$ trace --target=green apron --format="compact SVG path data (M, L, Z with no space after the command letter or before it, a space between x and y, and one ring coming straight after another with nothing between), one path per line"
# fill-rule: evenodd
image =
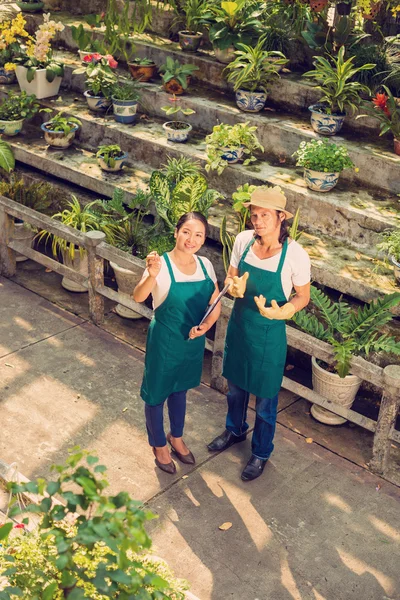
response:
M287 239L283 244L279 263L276 273L257 268L245 262L246 257L255 240L251 239L241 258L238 268L240 277L247 271L249 275L245 294L243 299L236 299L228 326L225 346L223 376L242 389L261 398L271 398L278 394L281 386L287 353L286 324L284 320L269 320L261 315L254 300L254 296L262 295L267 299L266 306L270 306L273 299L281 306L287 302L281 282L281 274L287 251Z
M188 339L191 328L199 324L208 306L211 297L215 290L215 286L208 274L200 257L200 263L205 279L200 281L176 282L168 254L164 254L164 258L167 265L171 281L171 286L167 297L155 311L154 316L149 325L146 348L144 375L140 393L143 400L150 405L158 405L165 401L170 394L194 388L200 384L201 378L205 344L205 335L192 340Z

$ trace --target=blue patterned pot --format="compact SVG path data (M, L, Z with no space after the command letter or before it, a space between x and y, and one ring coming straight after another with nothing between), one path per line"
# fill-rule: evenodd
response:
M221 155L222 159L226 161L230 164L234 164L238 162L242 159L244 150L243 146L238 148L231 149L229 148L225 148L222 150L223 154Z
M112 97L114 117L117 122L125 124L131 124L136 120L136 116L138 103L136 100L119 100Z
M340 173L338 172L334 173L330 173L320 172L309 169L304 169L304 179L308 188L314 191L323 192L327 192L331 190L335 187L338 182Z
M113 167L109 167L105 161L100 157L97 158L97 161L102 170L109 172L115 172L120 170L123 166L128 156L129 155L126 151L123 155L115 159L115 166Z
M236 93L236 103L239 109L246 112L256 113L261 111L264 107L267 99L267 94L263 92L252 92L244 90L237 90Z
M52 122L45 122L41 124L41 129L44 133L45 142L52 147L61 148L68 148L73 142L75 135L79 128L78 124L70 123L71 129L70 133L66 135L63 131L55 131L51 129Z
M202 37L201 33L192 34L187 31L179 31L178 33L180 45L183 51L194 52L198 50Z
M15 82L16 78L15 72L14 70L10 71L6 71L4 67L0 67L0 84L12 84Z
M24 119L23 119L11 121L0 120L0 133L1 133L7 136L16 136L22 130Z
M88 91L84 91L84 95L86 99L90 110L97 112L107 110L111 105L111 99L106 98L102 96L95 96L91 95Z
M341 129L343 125L346 114L335 114L329 115L323 112L324 108L320 105L316 104L308 107L311 113L311 124L314 131L320 134L329 136L337 134Z
M166 134L168 141L175 142L185 142L188 138L190 132L191 132L192 128L191 124L180 122L187 126L185 129L176 129L172 126L177 122L171 122L167 122L163 124L163 128Z

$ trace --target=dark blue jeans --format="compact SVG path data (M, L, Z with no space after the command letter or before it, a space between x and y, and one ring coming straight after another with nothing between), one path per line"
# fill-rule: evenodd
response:
M187 391L176 392L170 395L167 400L160 404L155 406L145 404L145 409L146 425L148 436L148 440L151 447L161 447L165 446L167 442L164 430L163 419L164 404L167 402L169 415L171 436L178 438L183 436L186 408L186 395Z
M277 414L278 394L271 399L256 397L256 416L255 425L252 438L252 454L258 458L265 460L268 459L274 449L273 440L275 432ZM248 404L250 394L229 381L228 382L229 391L227 395L228 409L226 420L226 429L232 432L234 435L239 436L246 432L249 426L246 421Z

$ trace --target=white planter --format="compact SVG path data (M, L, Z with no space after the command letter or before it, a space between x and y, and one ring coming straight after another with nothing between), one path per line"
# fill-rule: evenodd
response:
M24 119L18 119L20 120L10 121L0 120L0 133L1 133L7 136L16 136L22 130Z
M80 249L76 249L74 258L72 261L68 252L64 252L62 253L64 265L73 269L79 273L83 274L88 279L88 257L85 251L82 255L79 250ZM61 283L62 287L72 292L88 292L87 288L86 288L80 284L73 281L64 275Z
M23 66L19 65L16 68L16 75L21 91L25 91L29 94L35 94L37 99L47 98L58 94L62 79L62 77L55 77L52 82L48 82L46 78L46 69L42 69L36 70L34 78L29 84L26 77L27 68Z
M34 230L26 223L14 223L14 230L13 239L21 243L28 249L32 248L32 244L35 234ZM28 260L28 258L22 254L17 252L16 255L16 262L22 262Z
M111 105L112 101L102 96L94 96L90 95L88 91L84 91L84 95L87 101L89 109L93 111L98 112L102 111L103 112L108 109Z
M50 146L58 148L68 148L72 143L75 137L75 135L78 129L79 128L77 124L70 124L72 128L69 134L65 135L63 131L52 131L45 126L50 123L43 123L41 126L42 131L44 132L44 136L45 140Z
M336 373L330 373L319 366L316 359L312 356L312 381L314 391L326 398L346 408L351 408L362 381L358 376L352 375L348 375L344 378L340 378ZM322 423L330 425L339 425L345 423L347 420L317 405L313 404L311 408L311 413L314 418Z
M128 298L132 299L132 293L141 276L141 271L137 273L119 266L115 262L110 262L111 267L113 268L118 286L118 290L120 294ZM138 319L142 318L142 315L118 303L114 309L119 316L130 319Z

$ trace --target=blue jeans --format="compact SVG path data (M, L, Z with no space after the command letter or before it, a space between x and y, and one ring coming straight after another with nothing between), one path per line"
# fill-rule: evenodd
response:
M258 458L264 460L268 459L274 449L273 440L275 432L277 414L278 394L271 399L256 397L256 416L255 425L252 438L252 454ZM249 426L246 421L248 404L250 394L229 381L228 384L229 391L227 395L228 411L226 419L226 429L235 435L239 436L246 432Z
M170 395L167 400L156 406L145 404L145 409L146 425L148 436L148 440L151 447L161 447L165 446L167 442L164 430L163 419L164 404L167 402L170 422L170 427L171 435L177 438L182 437L184 427L186 408L186 395L187 391L176 392Z

